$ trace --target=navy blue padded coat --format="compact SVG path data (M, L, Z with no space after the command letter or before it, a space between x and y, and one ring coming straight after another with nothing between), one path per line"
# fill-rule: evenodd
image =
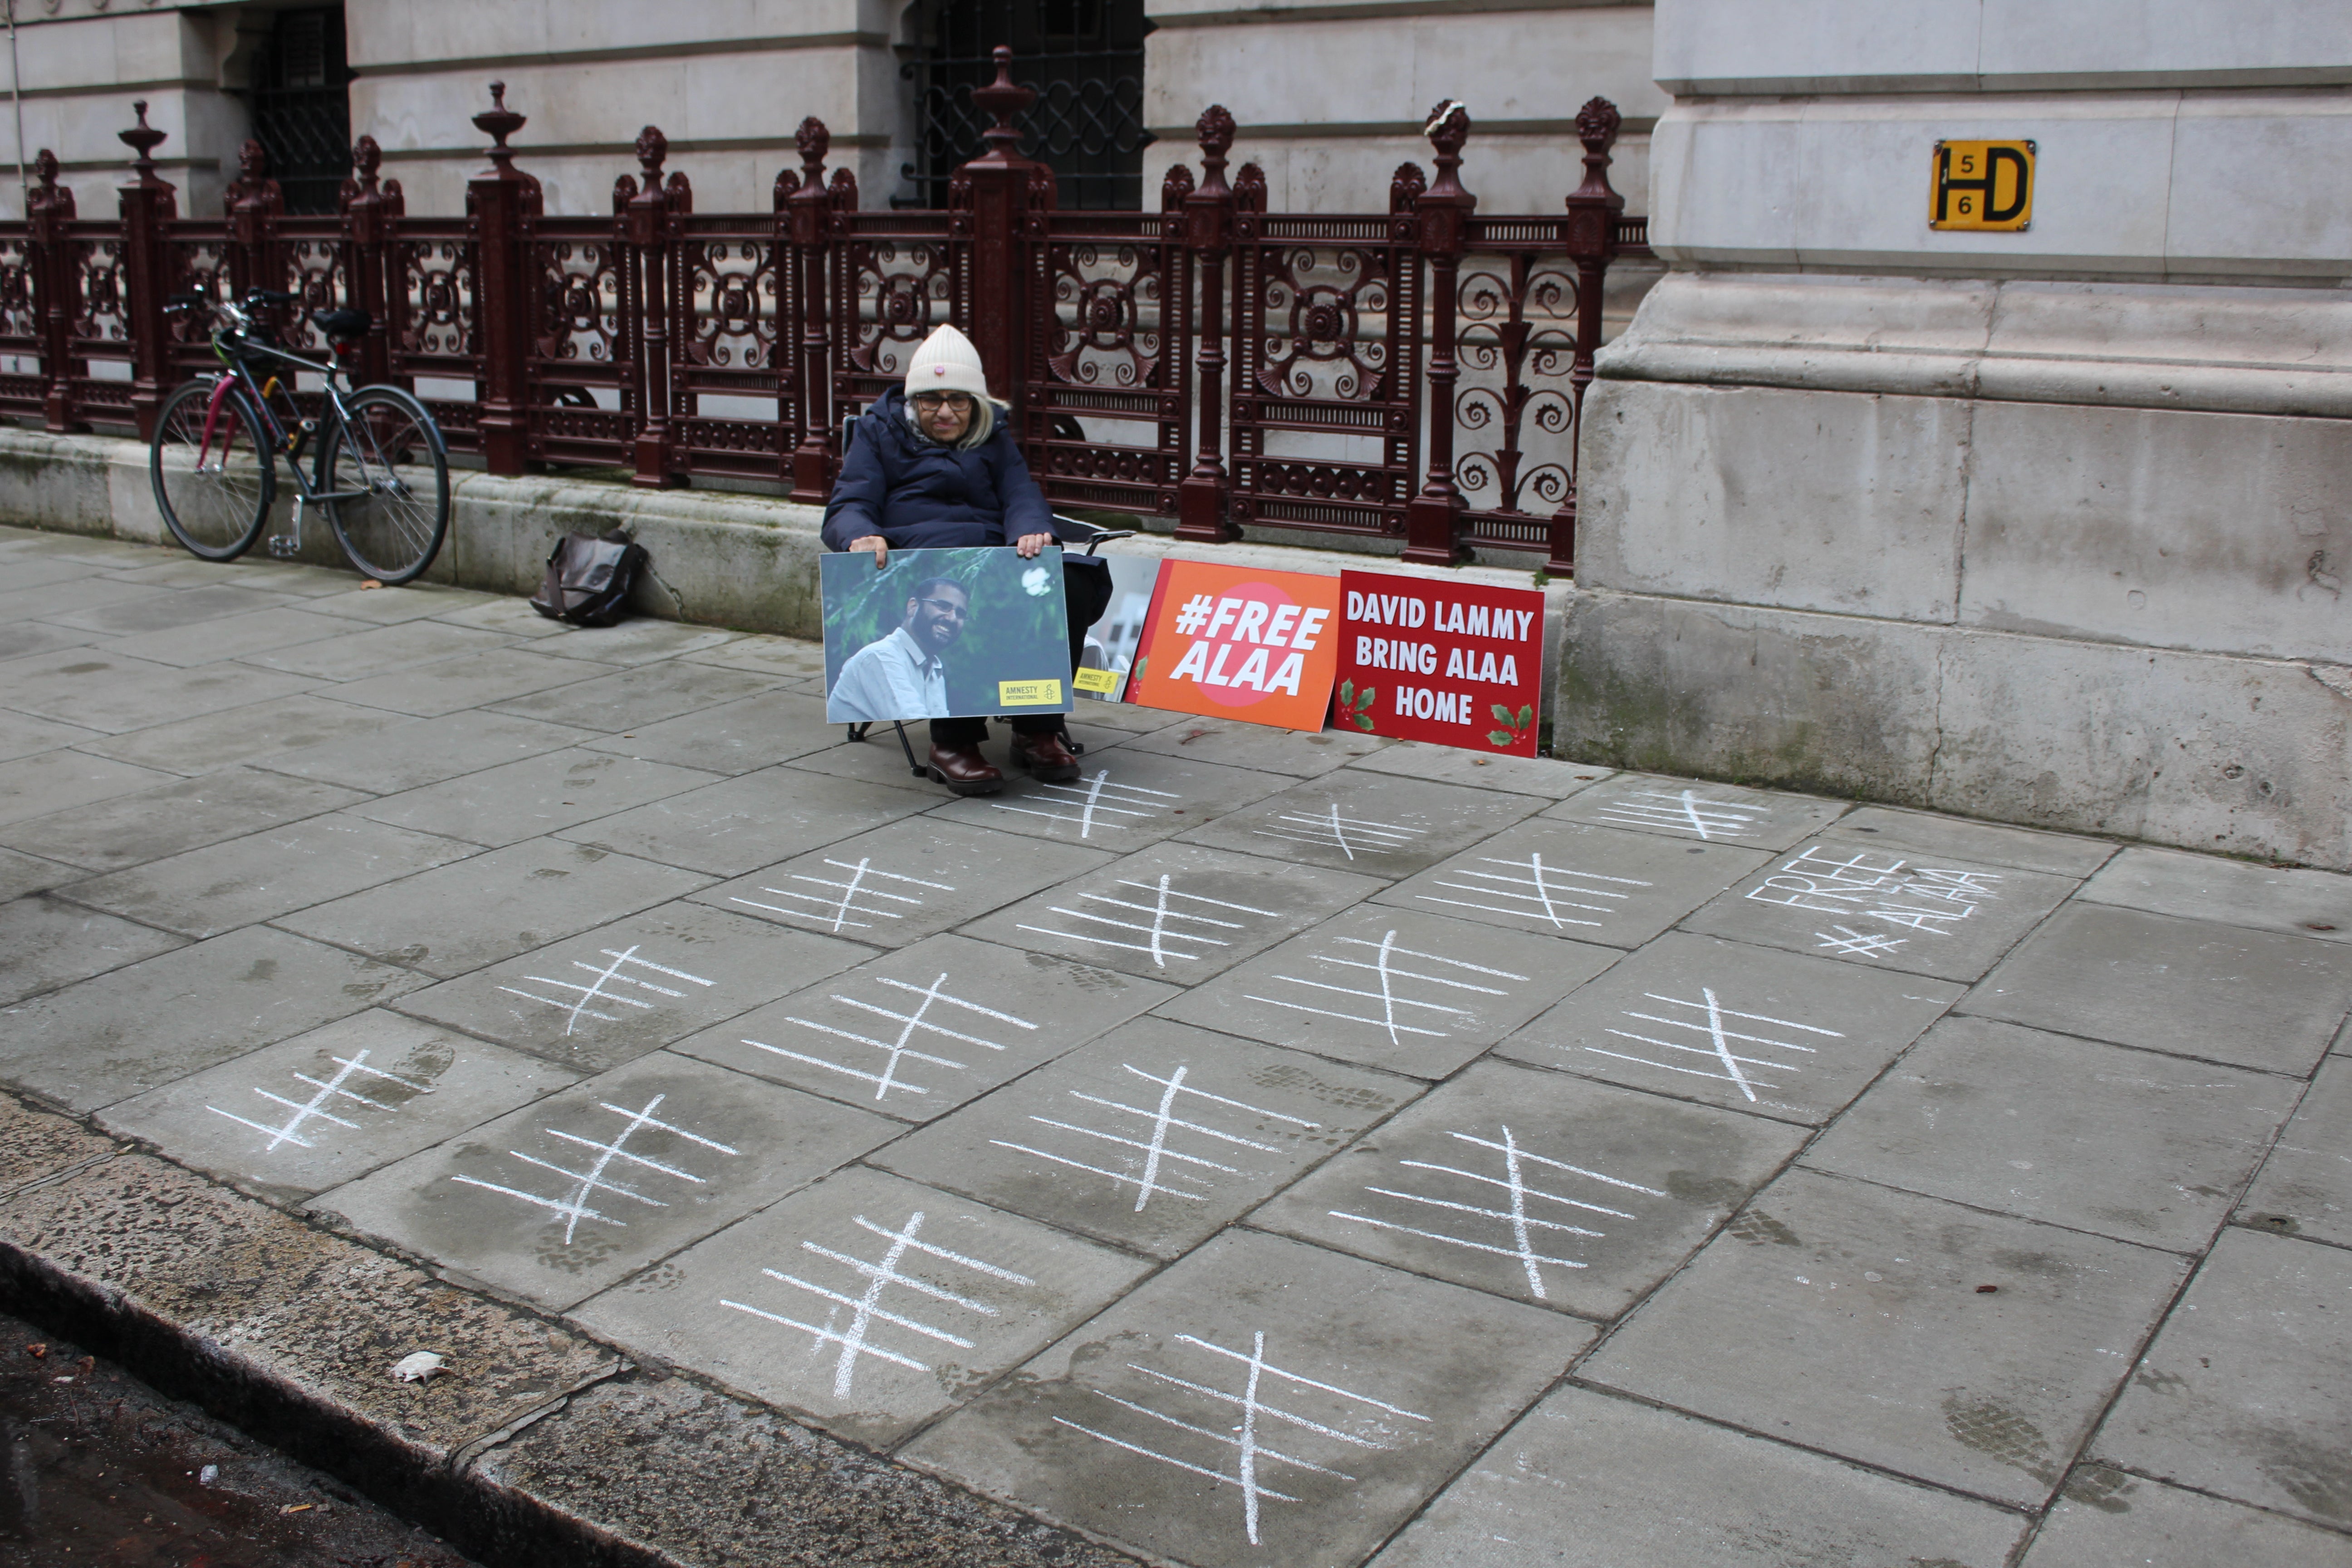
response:
M894 549L1002 546L1028 534L1051 532L1051 510L1033 479L1001 413L989 438L971 448L943 447L924 437L907 421L902 387L891 387L854 424L852 442L827 504L822 536L828 550L844 551L857 538L878 534Z

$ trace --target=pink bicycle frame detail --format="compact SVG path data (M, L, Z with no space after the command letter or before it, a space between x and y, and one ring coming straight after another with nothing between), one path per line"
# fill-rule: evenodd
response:
M216 382L209 402L197 459L197 467L200 472L208 455L221 413L232 389L234 377L224 375ZM236 416L233 413L230 416L233 424ZM226 461L226 439L223 460Z

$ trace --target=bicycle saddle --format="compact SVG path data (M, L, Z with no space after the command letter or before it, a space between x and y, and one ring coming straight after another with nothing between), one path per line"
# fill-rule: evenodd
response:
M372 319L366 310L354 308L331 309L310 311L310 319L331 341L345 342L357 340L365 334L370 327Z

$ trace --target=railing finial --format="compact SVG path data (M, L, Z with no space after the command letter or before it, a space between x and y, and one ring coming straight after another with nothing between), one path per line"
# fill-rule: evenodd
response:
M1013 115L1025 111L1036 99L1035 89L1015 84L1011 78L1013 52L1008 46L999 45L992 52L997 73L994 82L972 91L973 105L994 117L994 123L982 133L988 147L981 161L1002 163L1018 159L1022 132L1012 123Z
M1200 116L1195 128L1202 156L1203 174L1199 192L1204 195L1222 197L1230 194L1225 175L1229 153L1236 135L1236 123L1231 112L1222 104L1212 104Z
M133 169L137 184L143 185L155 182L152 149L167 139L168 132L150 126L146 120L147 101L142 99L132 103L138 121L135 126L119 132L119 139L134 149Z
M501 172L510 170L513 154L507 139L527 122L526 117L508 108L504 101L505 82L494 79L488 84L493 101L493 108L472 116L472 124L495 140L488 153L492 163Z

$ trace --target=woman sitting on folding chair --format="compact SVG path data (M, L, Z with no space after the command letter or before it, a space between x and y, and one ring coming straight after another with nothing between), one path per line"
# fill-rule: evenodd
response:
M991 400L979 354L966 336L952 326L941 326L916 350L903 386L887 391L855 425L850 445L826 508L822 540L831 551L871 551L879 568L891 550L1013 545L1024 559L1056 542L1052 514L1005 423L1005 408ZM1003 773L982 754L986 719L933 718L927 772L959 795L992 794L1003 786ZM1060 714L1013 716L1012 755L1041 782L1069 782L1080 774ZM1069 602L1074 670L1086 628L1100 612L1108 595L1086 592L1073 580Z

